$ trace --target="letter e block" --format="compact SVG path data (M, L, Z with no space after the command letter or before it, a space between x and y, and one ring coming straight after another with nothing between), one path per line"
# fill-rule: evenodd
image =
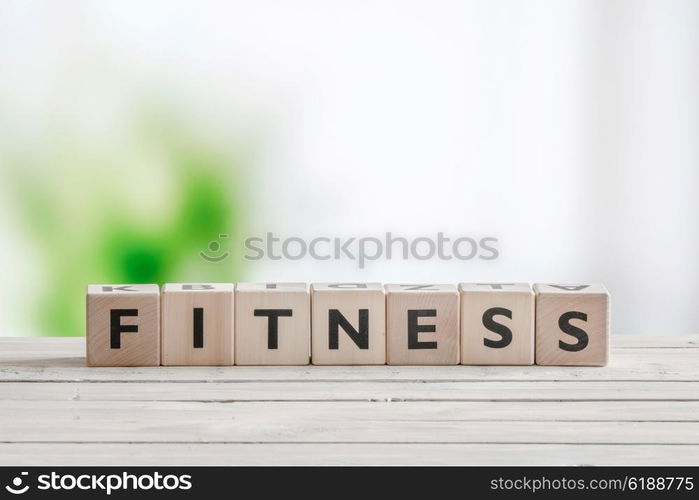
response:
M158 286L153 284L145 285L88 285L86 296L86 354L88 366L156 366L160 364L160 295Z
M309 365L310 351L310 294L306 283L238 283L236 287L235 312L235 353L237 365Z
M387 359L389 365L453 365L459 363L460 355L459 305L459 292L454 284L429 284L415 285L387 284L386 288L387 298Z
M534 364L535 331L534 327L535 313L535 296L530 285L525 283L461 283L459 287L461 298L461 363L467 365L530 365Z
M608 361L610 313L610 296L605 287L599 284L583 285L559 285L537 284L533 287L536 294L536 363L540 365L559 365L604 366Z
M386 360L385 314L386 308L383 287L378 283L322 283L311 286L312 313L312 363L316 365L368 365L385 364Z
M211 283L209 284L165 284L163 288L162 301L162 365L234 365L234 285L227 283Z

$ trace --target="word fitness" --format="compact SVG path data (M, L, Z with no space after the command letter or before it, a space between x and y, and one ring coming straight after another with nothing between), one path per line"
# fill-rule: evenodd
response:
M499 283L421 284L417 285L366 283L315 283L309 287L304 283L227 283L223 284L165 284L161 292L157 285L88 285L87 290L87 365L94 366L262 365L457 365L571 365L604 366L608 361L610 297L604 285L574 285Z

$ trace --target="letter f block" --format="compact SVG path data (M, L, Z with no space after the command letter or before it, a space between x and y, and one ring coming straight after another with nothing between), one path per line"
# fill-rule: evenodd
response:
M86 336L87 366L158 366L160 362L160 295L158 286L153 284L145 285L88 285L86 296Z

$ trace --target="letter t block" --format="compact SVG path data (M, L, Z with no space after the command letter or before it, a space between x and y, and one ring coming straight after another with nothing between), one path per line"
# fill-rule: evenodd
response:
M158 286L153 284L145 285L88 285L86 300L86 345L88 366L156 366L160 364L160 295Z
M310 351L310 295L306 283L238 283L236 287L235 312L235 356L237 365L309 365Z

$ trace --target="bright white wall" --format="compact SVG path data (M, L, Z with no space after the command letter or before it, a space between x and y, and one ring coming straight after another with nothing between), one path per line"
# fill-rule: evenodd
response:
M22 118L17 127L40 123L47 105L95 116L102 109L115 110L139 88L166 88L201 111L217 134L246 129L256 136L250 233L290 236L406 234L496 235L502 257L495 261L447 262L379 261L360 271L351 262L259 262L250 271L251 280L319 280L440 281L499 280L604 282L612 292L614 333L696 333L695 312L699 302L699 2L687 1L298 1L264 0L252 2L3 2L0 6L0 99L6 112Z

